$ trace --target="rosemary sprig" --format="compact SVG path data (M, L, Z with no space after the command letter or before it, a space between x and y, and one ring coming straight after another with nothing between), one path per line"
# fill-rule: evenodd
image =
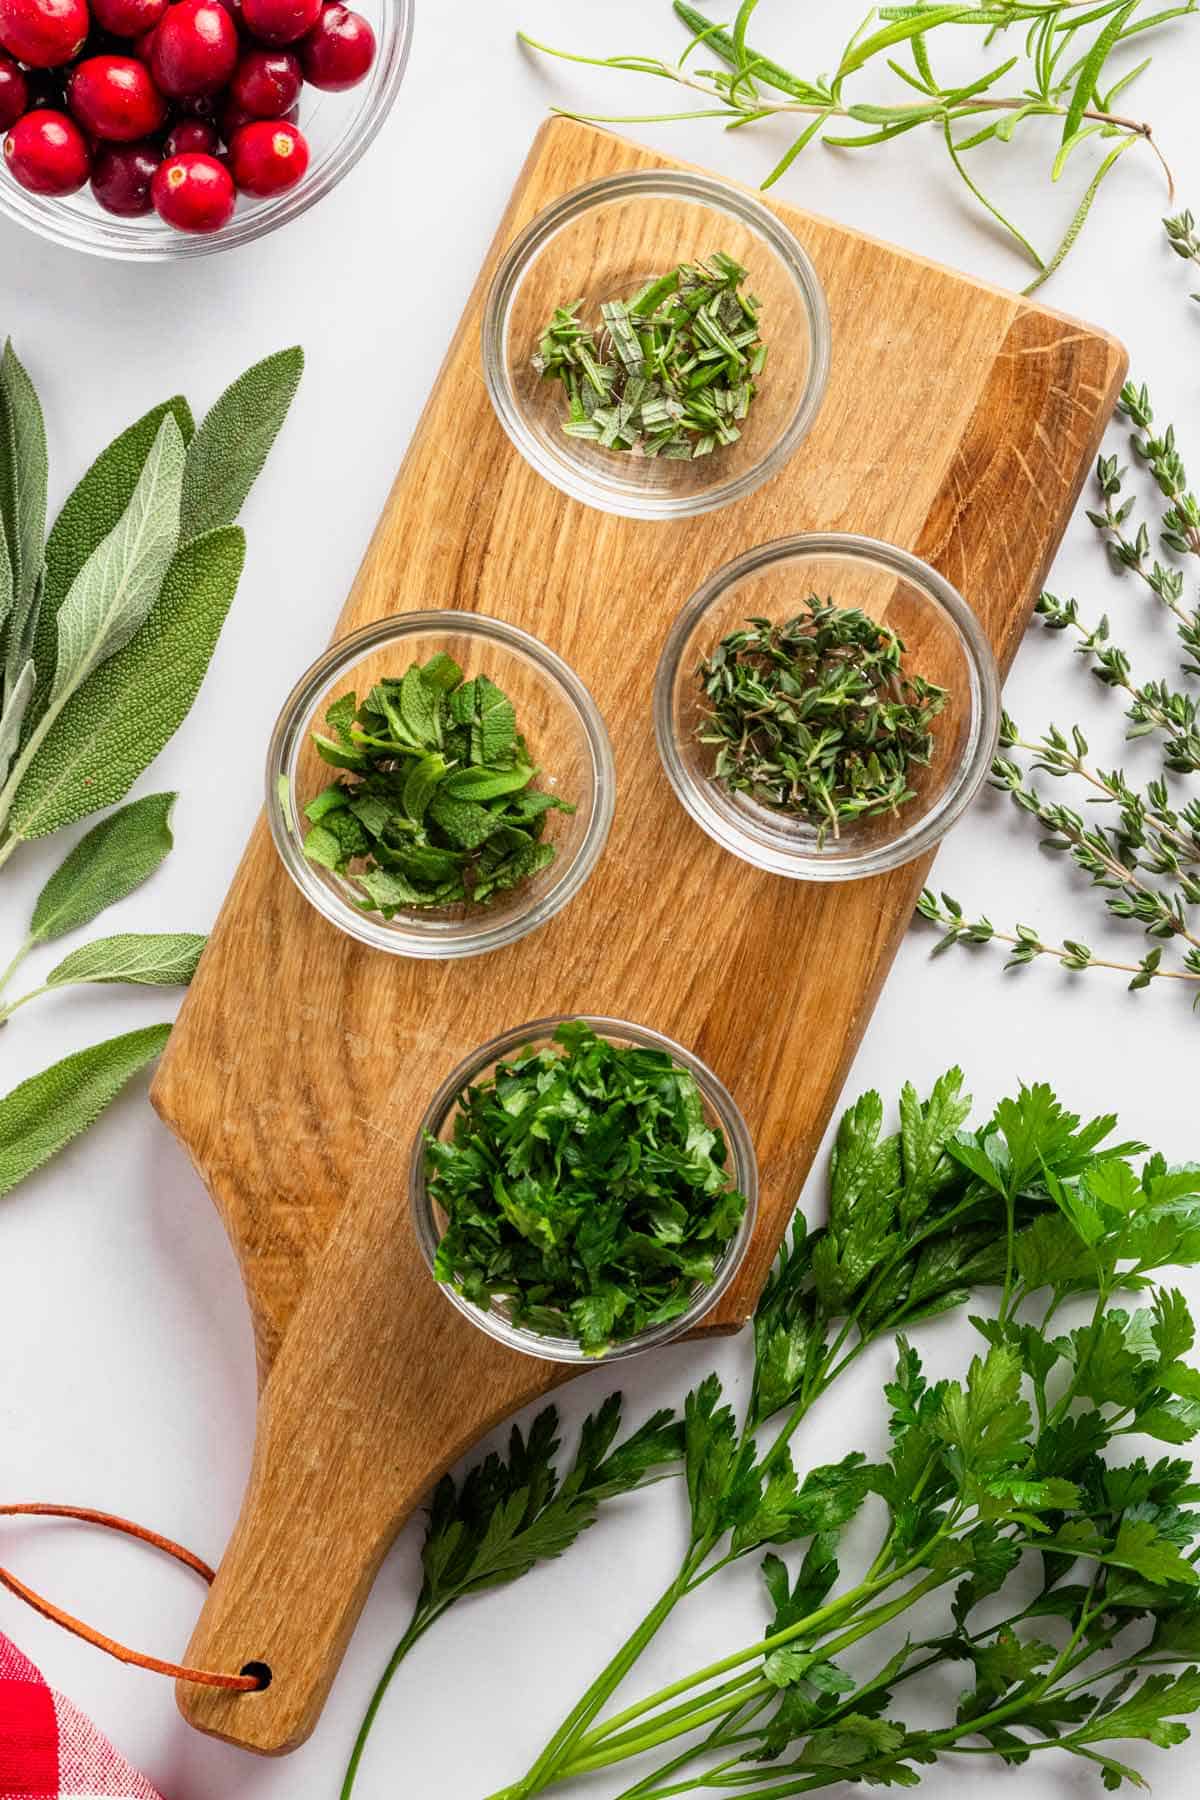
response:
M909 771L930 762L933 748L932 722L945 707L947 691L903 669L904 643L894 632L859 609L840 608L811 594L803 612L781 624L757 618L724 637L696 672L705 700L697 741L717 749L713 774L726 787L771 808L813 823L821 840L839 836L842 824L894 812L913 797Z
M541 377L562 382L569 401L563 432L607 450L675 460L697 459L738 441L768 355L758 331L759 302L741 289L749 272L724 252L716 252L705 261L682 265L651 281L629 299L613 298L601 303L601 321L594 329L579 317L583 300L558 307L543 332L531 364Z
M1077 724L1066 733L1053 725L1037 737L1025 737L1006 714L991 782L1041 827L1043 847L1066 853L1102 893L1109 914L1136 925L1157 943L1137 963L1099 957L1078 935L1048 942L1034 926L1019 923L1012 932L998 931L986 914L970 917L952 896L925 891L917 912L944 933L936 949L1000 942L1010 946L1009 969L1047 956L1072 972L1104 967L1128 974L1132 991L1164 979L1200 984L1200 811L1200 792L1179 792L1178 782L1200 774L1200 713L1195 698L1164 680L1137 681L1128 654L1112 642L1107 614L1091 627L1081 619L1078 603L1045 592L1035 610L1048 630L1077 634L1076 652L1090 658L1098 682L1127 695L1127 737L1157 739L1162 770L1142 786L1131 782L1122 769L1102 770L1091 763L1087 738ZM1183 676L1200 680L1200 610L1186 604L1183 559L1200 556L1200 506L1190 488L1172 426L1156 436L1152 403L1146 388L1128 384L1121 395L1120 411L1130 421L1132 449L1168 503L1158 521L1158 536L1170 561L1153 557L1148 522L1134 520L1135 498L1122 492L1127 473L1115 455L1099 457L1096 476L1101 505L1087 514L1105 544L1111 567L1119 575L1132 574L1172 614L1182 651ZM1024 752L1037 772L1082 783L1092 804L1111 809L1112 823L1089 823L1069 806L1046 801L1011 752ZM1167 946L1174 945L1178 960L1165 960Z
M645 75L669 82L703 103L681 111L623 115L558 113L605 123L636 123L715 116L733 130L779 116L804 120L803 128L762 184L770 188L815 139L843 149L887 145L918 127L930 126L942 137L952 166L975 200L1004 228L1037 270L1028 292L1052 275L1074 245L1101 186L1128 149L1141 142L1158 157L1173 199L1175 181L1148 122L1115 110L1119 95L1147 68L1150 58L1110 82L1106 77L1112 57L1137 36L1197 11L1200 0L1150 9L1140 0L971 0L958 6L931 0L874 9L846 44L833 75L803 78L747 43L747 31L759 0L741 0L731 29L683 0L673 0L675 14L692 35L676 63L646 54L599 57L563 51L519 32L519 40L533 51L576 63ZM1092 174L1058 247L1046 257L982 190L967 166L967 155L984 144L1011 144L1030 119L1060 119L1062 130L1049 174L1058 182L1074 152L1094 138L1112 145ZM953 26L981 32L983 50L1010 31L1018 40L1016 52L964 83L943 85L933 73L929 39ZM850 98L846 85L865 68L882 63L913 92L905 102ZM719 66L696 66L697 51L716 57ZM1012 91L1001 94L995 88L1011 75ZM907 52L907 62L897 61L891 52Z

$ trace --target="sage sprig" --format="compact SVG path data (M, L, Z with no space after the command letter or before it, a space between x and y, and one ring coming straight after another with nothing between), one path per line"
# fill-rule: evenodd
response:
M1118 99L1149 64L1150 57L1114 77L1112 57L1148 32L1198 11L1198 0L1150 6L1143 0L972 0L958 5L932 0L875 8L848 41L831 76L801 77L747 41L758 0L742 0L730 27L683 0L674 0L674 11L690 38L676 63L648 54L599 57L559 50L519 32L528 49L579 64L641 74L671 83L699 103L684 111L618 115L579 114L557 107L559 114L609 123L637 123L696 117L714 117L736 130L779 116L804 126L762 185L770 188L813 141L850 149L889 145L914 129L929 128L942 139L950 165L978 205L1000 224L1036 270L1028 290L1038 287L1058 268L1078 238L1101 186L1130 147L1145 146L1160 160L1172 198L1175 183L1149 123L1117 110ZM967 165L970 153L985 145L1042 142L1035 121L1049 119L1060 128L1049 174L1057 182L1078 150L1094 140L1105 152L1084 187L1071 221L1056 249L1044 255L984 191ZM963 29L979 33L983 52L1012 35L1012 51L996 60L982 56L979 71L965 82L944 83L933 72L934 40ZM883 65L911 91L908 99L851 97L850 84L864 69Z
M120 934L93 941L63 958L38 986L12 1001L3 999L18 968L34 950L91 922L101 912L122 900L157 870L174 844L169 819L175 794L155 794L117 810L84 836L45 884L36 902L25 937L0 975L0 1027L20 1008L40 996L73 984L126 983L137 985L186 985L191 978L206 939L195 933Z
M48 835L122 799L191 709L237 587L245 556L245 537L233 523L288 412L303 365L300 350L283 351L250 369L229 388L196 431L188 403L177 395L135 422L106 449L78 483L46 537L47 456L44 423L33 385L9 344L0 363L0 866L25 841ZM39 984L17 998L5 998L16 971L37 948L83 926L150 877L172 846L168 814L175 796L161 793L124 805L84 835L44 885L26 933L0 977L0 1025L33 1000L71 986L102 984L183 985L190 980L205 940L197 933L117 933L86 944L57 961ZM88 1126L128 1080L160 1051L170 1028L163 1024L78 1051L0 1098L0 1193L5 1192Z
M303 365L299 350L284 352L247 372L219 401L197 433L185 401L171 401L121 435L84 476L45 542L45 433L35 391L10 345L0 368L0 513L4 530L0 599L11 594L0 637L4 692L0 713L0 866L24 839L41 836L122 797L190 709L239 577L245 541L231 522L285 416Z
M1139 680L1126 651L1113 641L1108 615L1087 623L1076 601L1043 592L1034 611L1044 627L1074 642L1101 686L1124 696L1127 738L1147 740L1157 748L1160 772L1140 785L1119 768L1105 769L1092 762L1087 736L1078 725L1027 737L1006 713L990 781L1039 827L1043 846L1066 854L1101 893L1108 912L1151 938L1151 945L1136 961L1098 955L1081 934L1049 938L1029 922L999 930L985 913L969 914L955 897L926 890L918 914L941 931L937 952L957 946L1008 945L1010 970L1047 958L1073 973L1101 967L1126 974L1133 992L1166 980L1191 985L1200 1001L1200 833L1200 715L1194 695L1164 679ZM1137 496L1126 491L1128 473L1115 454L1099 456L1095 479L1100 503L1087 511L1116 576L1135 580L1174 620L1182 677L1200 679L1200 610L1187 599L1185 570L1200 556L1200 502L1190 487L1173 426L1158 430L1148 389L1129 383L1118 406L1130 425L1130 446L1161 497L1155 522L1159 556L1147 518L1137 518ZM1033 772L1078 785L1094 810L1088 820L1070 805L1046 799L1012 752L1022 752Z

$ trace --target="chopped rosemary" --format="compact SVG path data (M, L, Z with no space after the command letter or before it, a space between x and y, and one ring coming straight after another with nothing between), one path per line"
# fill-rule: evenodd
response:
M531 762L510 700L485 674L468 681L452 658L441 653L423 665L413 663L402 678L384 678L359 705L356 693L342 695L325 714L332 736L312 735L321 758L351 776L326 788L305 808L310 827L304 846L309 859L347 878L364 896L357 904L390 919L401 910L488 903L553 863L556 848L541 841L551 809L572 813L575 807L530 785L538 772Z
M903 670L904 643L891 629L857 609L843 609L812 594L805 603L807 610L779 625L758 617L724 638L696 672L707 702L697 734L699 743L717 747L713 776L731 791L745 793L763 805L816 825L819 843L840 836L842 823L893 813L913 797L909 769L930 763L933 747L931 724L946 704L948 691Z
M563 433L615 452L690 461L738 441L768 355L758 331L759 302L741 288L749 272L722 251L702 262L682 265L647 283L630 298L604 301L596 330L580 318L582 299L557 308L544 331L531 365L542 378L561 381L569 398Z

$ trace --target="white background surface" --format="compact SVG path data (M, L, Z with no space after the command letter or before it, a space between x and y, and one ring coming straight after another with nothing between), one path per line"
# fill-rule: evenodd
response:
M408 81L382 138L339 193L277 238L187 267L135 268L74 257L0 224L0 317L38 382L49 425L55 501L119 427L182 386L198 412L252 358L297 340L309 367L289 426L247 510L249 568L206 686L187 724L136 792L179 787L176 853L105 925L108 929L205 929L213 920L258 805L263 749L280 700L327 637L532 135L551 98L609 113L671 105L672 91L591 71L530 65L511 42L517 25L573 49L678 52L668 0L468 0L453 7L422 0ZM86 1501L146 1521L216 1561L236 1514L253 1439L252 1340L233 1259L200 1182L147 1105L140 1083L87 1138L0 1204L0 1495ZM360 1782L361 1799L471 1800L513 1779L676 1564L681 1494L673 1484L610 1512L567 1560L449 1618L414 1656L380 1720ZM1123 1127L1178 1159L1196 1158L1196 1022L1182 990L1128 997L1115 977L1068 978L1047 967L1004 977L999 956L928 958L929 936L914 931L903 948L849 1081L848 1096L877 1083L886 1097L960 1059L982 1105L1026 1079L1049 1078L1079 1110L1121 1109ZM103 1659L0 1595L0 1623L173 1800L333 1800L361 1710L415 1593L419 1526L411 1525L385 1566L315 1740L286 1763L263 1763L192 1734L176 1716L169 1683ZM1158 225L1165 207L1158 166L1139 151L1126 156L1087 233L1046 298L1116 330L1200 457L1198 311ZM812 149L784 182L782 196L993 279L1020 285L1027 274L947 172L937 144L913 134L894 148L858 154ZM111 1632L163 1656L181 1653L201 1599L193 1580L132 1547L59 1528L3 1529L3 1562ZM1094 894L1045 857L1006 803L990 794L943 848L937 879L971 907L1132 950L1137 939L1105 929ZM105 989L46 1001L20 1015L0 1043L0 1089L85 1042L169 1015L175 996ZM1032 632L1008 688L1008 706L1030 730L1051 718L1088 720L1101 759L1120 757L1120 712L1059 641ZM1174 634L1136 587L1110 580L1085 520L1071 530L1052 585L1113 616L1144 674L1174 671ZM1200 207L1195 91L1200 25L1174 26L1129 108L1154 120L1180 175L1181 197ZM708 1587L646 1665L662 1681L748 1639L761 1615L747 1570ZM708 123L633 127L645 140L752 183L761 178L787 141L770 127L727 136ZM806 74L830 67L861 0L792 12L779 2L761 7L759 41ZM675 1397L715 1359L735 1384L747 1375L746 1343L675 1349L623 1372L632 1415ZM878 1442L882 1352L849 1393L814 1419L807 1443L812 1461ZM1041 245L1053 243L1070 205L1045 179L1045 162L1015 148L992 176ZM19 937L37 888L66 847L62 839L13 859L0 898L1 947ZM1061 1758L1009 1778L1036 1800L1100 1789ZM1165 1800L1194 1793L1194 1753L1139 1755ZM924 1333L927 1354L940 1373L972 1337L954 1324ZM610 1386L598 1372L562 1395L568 1426ZM980 1790L999 1792L1004 1773L973 1767ZM928 1791L947 1795L954 1776L936 1770ZM819 1217L820 1171L805 1196Z

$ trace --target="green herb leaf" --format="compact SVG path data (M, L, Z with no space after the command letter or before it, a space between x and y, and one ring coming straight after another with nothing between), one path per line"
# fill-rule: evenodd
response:
M45 586L33 651L37 674L38 705L27 721L25 736L44 710L54 684L58 642L57 621L59 609L81 569L125 514L165 417L172 415L186 447L195 431L187 401L178 395L145 414L109 445L88 469L63 506L51 530L45 546Z
M276 353L251 367L222 394L203 421L188 450L181 505L182 543L235 522L286 418L304 368L303 350L296 347Z
M120 934L97 940L73 952L61 961L46 978L45 986L54 988L75 984L123 983L141 985L187 985L191 980L206 940L203 935L188 933L165 933L161 934Z
M11 605L4 640L6 644L5 687L11 692L28 657L43 563L47 494L48 465L44 423L38 398L28 375L9 341L0 360L0 517L11 570Z
M49 941L85 925L105 909L127 896L157 869L174 844L169 819L177 795L163 792L132 802L101 821L84 836L45 884L35 904L28 935L35 942Z
M84 682L87 676L130 642L157 601L179 539L179 512L185 450L175 418L169 412L163 419L132 498L122 518L79 571L57 614L58 645L54 683L49 701L51 712Z
M38 838L121 799L186 717L203 679L240 578L246 544L239 528L233 527L196 539L177 554L167 573L157 605L129 644L97 669L67 703L27 768L15 798L9 826L18 837Z
M0 1100L0 1196L8 1192L86 1129L134 1076L162 1052L170 1032L170 1025L155 1025L106 1041L72 1055L25 1081Z

